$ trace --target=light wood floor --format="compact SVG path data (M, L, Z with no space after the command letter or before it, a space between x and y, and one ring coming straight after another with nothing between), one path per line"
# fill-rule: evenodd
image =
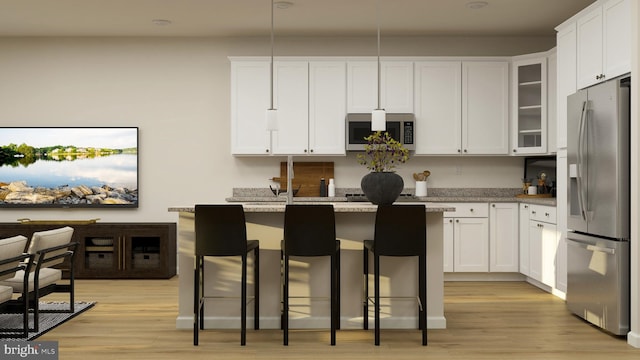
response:
M418 330L382 330L381 347L373 346L373 331L339 330L336 347L329 346L329 330L291 331L289 347L282 346L281 332L277 330L248 330L246 347L239 346L239 331L206 330L201 333L200 346L193 347L191 330L175 330L178 280L174 278L170 280L77 280L77 299L98 301L94 308L42 336L39 340L54 340L59 342L60 359L68 360L77 359L226 359L434 359L617 359L640 359L640 350L628 346L625 339L608 335L569 314L563 301L523 282L502 282L480 283L448 282L445 287L445 313L448 325L447 330L429 330L429 346L421 347ZM53 294L46 297L52 301L60 295Z

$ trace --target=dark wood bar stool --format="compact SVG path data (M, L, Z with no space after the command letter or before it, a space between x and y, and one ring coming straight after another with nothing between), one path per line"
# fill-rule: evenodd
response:
M336 329L339 328L340 314L339 308L340 304L340 241L336 239L335 220L335 213L332 205L287 205L285 210L284 231L284 239L281 246L281 260L283 264L282 284L283 288L282 325L284 335L283 344L288 345L289 320L288 316L289 308L289 260L291 256L311 257L322 256L330 256L331 266L331 293L330 297L331 309L331 346L336 344Z
M247 283L247 254L253 250L254 258L254 329L259 329L259 240L247 240L245 216L242 205L195 205L195 263L194 286L194 345L198 345L198 335L199 329L204 329L204 301L208 298L223 298L221 297L210 297L204 296L204 257L209 256L216 257L241 256L242 260L241 297L241 346L246 344Z
M382 205L378 207L376 215L374 240L365 240L363 251L364 295L363 308L364 330L368 329L368 304L371 300L368 289L369 261L369 252L373 252L374 260L374 295L373 302L375 310L375 345L380 345L380 256L417 256L419 260L418 292L419 322L419 328L422 332L422 345L427 345L426 288L427 284L426 275L426 210L424 205Z

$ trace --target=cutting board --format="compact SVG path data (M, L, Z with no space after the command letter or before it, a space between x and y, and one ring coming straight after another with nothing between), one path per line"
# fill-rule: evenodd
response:
M330 178L334 178L334 162L293 162L293 169L294 177L292 181L293 188L296 189L301 185L300 189L295 196L300 197L316 197L320 196L320 182L321 178L324 178L327 186ZM280 187L282 189L287 189L287 162L280 162L280 178L274 178L274 181L279 181Z

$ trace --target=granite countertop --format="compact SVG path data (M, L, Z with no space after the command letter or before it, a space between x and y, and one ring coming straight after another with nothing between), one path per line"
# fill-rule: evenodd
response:
M556 206L556 198L548 198L528 197L524 198L512 196L429 196L425 197L413 197L412 202L439 203L472 202L512 202L536 204L551 206ZM224 199L228 202L236 202L252 204L273 204L286 203L286 197L282 196L278 197L274 196L235 196ZM347 202L347 198L343 196L338 196L334 197L293 197L294 203L334 203ZM407 201L397 202L399 204L407 203ZM360 204L368 204L365 202L360 202Z
M377 205L366 202L331 202L336 213L373 213L377 211ZM263 213L284 212L286 205L283 201L283 203L243 203L244 211L250 213ZM447 204L429 203L425 203L426 213L433 212L455 211L455 208ZM168 212L194 212L194 206L177 206L168 208ZM325 204L329 203L325 201L323 202L305 202L305 204ZM403 204L412 204L412 202L406 202Z

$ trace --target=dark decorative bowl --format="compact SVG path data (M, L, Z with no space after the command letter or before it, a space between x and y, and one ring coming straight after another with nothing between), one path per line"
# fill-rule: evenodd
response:
M281 194L286 194L287 192L287 190L286 189L274 188L270 185L269 186L272 192L275 196L279 196ZM302 185L300 185L295 189L293 191L293 196L296 196Z

